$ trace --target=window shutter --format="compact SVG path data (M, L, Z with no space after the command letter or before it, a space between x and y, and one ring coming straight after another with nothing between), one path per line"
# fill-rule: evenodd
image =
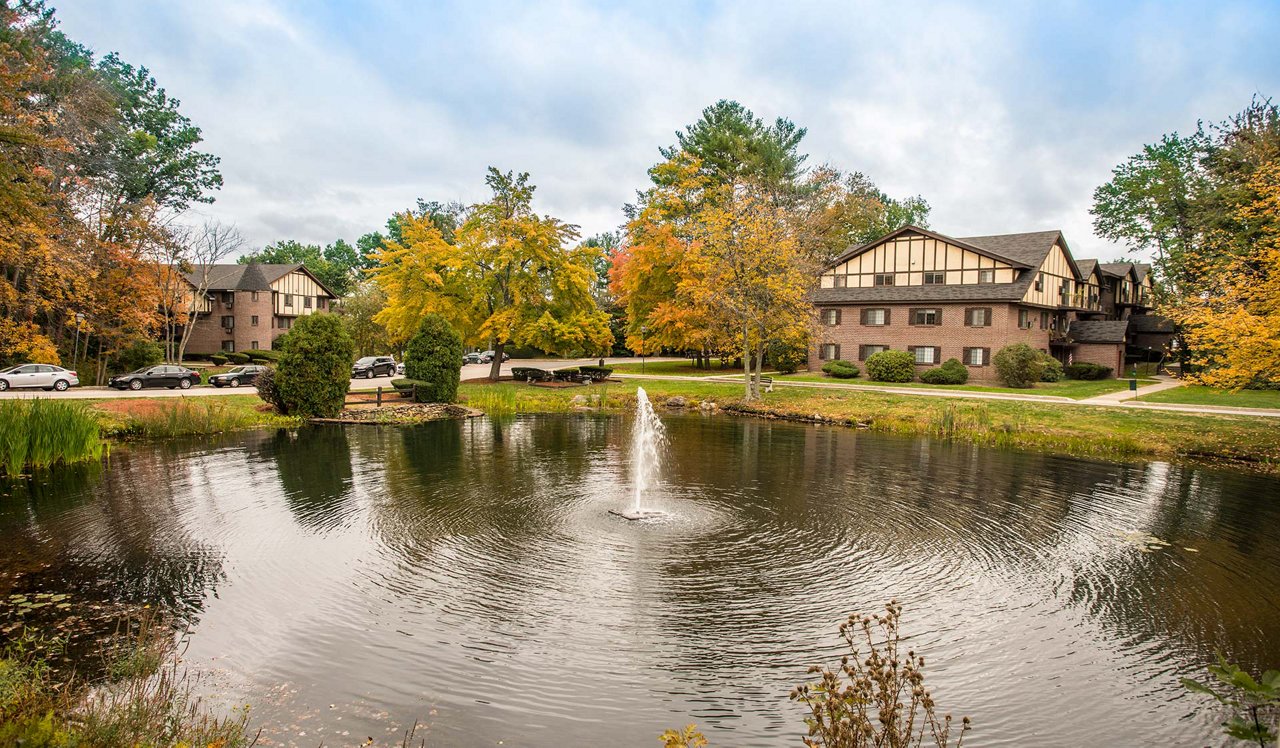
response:
M983 322L983 326L991 326L993 317L993 312L992 308L988 307L983 309L984 318Z
M884 308L884 325L887 326L890 324L890 320L891 310L890 308Z
M837 360L841 358L841 348L840 344L835 344L834 348L834 352L833 359Z
M917 317L917 308L909 308L908 314L909 314L908 324L911 326L915 326Z
M943 313L943 309L939 308L935 310L936 312L936 325L942 325Z
M933 362L935 365L941 363L941 347L936 346L934 347Z
M981 349L982 351L982 365L985 366L990 363L990 347L985 347Z
M859 345L858 350L858 361L866 361L866 345Z

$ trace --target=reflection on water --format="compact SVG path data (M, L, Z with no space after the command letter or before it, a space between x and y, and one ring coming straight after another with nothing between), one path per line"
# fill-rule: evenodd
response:
M629 503L629 420L617 417L543 416L392 427L327 428L242 435L219 445L178 444L119 451L101 473L66 473L47 486L15 487L0 507L0 584L92 586L102 593L174 606L198 623L186 661L210 672L227 702L251 701L272 742L344 744L422 719L430 743L512 745L649 744L663 728L697 720L718 746L795 743L803 722L786 695L811 663L838 657L834 625L851 611L875 609L892 596L904 601L912 645L930 655L932 679L943 707L973 716L972 745L1205 744L1218 728L1176 684L1219 650L1253 668L1280 663L1280 553L1272 540L1280 529L1276 479L1168 464L1113 464L872 435L841 429L697 416L666 417L669 445L656 504L673 515L669 521L636 525L606 514ZM1124 535L1145 532L1171 543L1151 553Z

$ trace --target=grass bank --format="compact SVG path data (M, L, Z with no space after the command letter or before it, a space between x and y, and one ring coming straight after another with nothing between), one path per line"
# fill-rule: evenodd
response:
M203 435L262 427L290 427L300 425L302 419L277 415L254 394L189 398L126 398L89 401L105 435L116 437L147 437L168 438L185 435Z
M45 468L61 463L72 463L100 459L107 446L101 437L98 420L92 409L82 402L61 401L44 398L0 401L0 471L10 476L19 475L24 469Z
M695 405L707 399L732 412L767 417L840 424L879 432L959 440L990 447L1029 449L1088 457L1222 460L1269 472L1280 472L1280 432L1270 420L1246 417L1202 415L1057 403L929 398L869 391L804 388L776 388L763 403L749 407L740 406L741 384L710 382L649 380L556 390L511 383L463 385L460 390L467 404L490 413L568 412L574 410L573 396L604 394L603 410L622 410L634 407L636 385L642 385L656 403L679 394ZM489 410L491 403L501 403L502 408Z
M1029 388L1012 388L993 385L970 384L958 385L934 385L921 382L899 383L877 382L859 378L851 379L840 379L813 373L799 373L788 375L775 375L776 381L817 382L861 386L912 389L924 389L1053 396L1079 400L1128 389L1128 379L1110 379L1093 381L1064 379L1058 382L1040 382ZM1150 379L1139 379L1139 386L1155 382Z
M722 367L717 359L713 359L707 368L700 369L695 367L692 362L687 360L677 361L659 361L640 363L623 363L609 365L615 372L629 374L696 376L700 377L724 375L742 375L742 367Z
M1280 390L1244 390L1233 392L1197 385L1188 385L1142 396L1138 400L1148 402L1202 405L1209 406L1280 409Z

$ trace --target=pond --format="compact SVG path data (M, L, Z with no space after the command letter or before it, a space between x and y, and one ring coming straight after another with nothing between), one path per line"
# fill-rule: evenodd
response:
M607 512L629 504L629 417L584 414L433 423L415 427L331 427L231 435L218 441L142 444L116 450L102 471L64 470L33 483L0 487L0 607L11 590L66 593L73 600L143 602L177 611L193 627L184 661L204 674L200 687L222 705L250 703L265 744L346 745L377 735L380 745L418 719L430 745L654 745L661 730L696 721L716 746L799 745L803 712L786 698L811 664L838 660L837 624L850 612L877 610L893 596L902 601L911 646L927 655L929 681L942 708L975 720L965 745L1201 745L1218 742L1215 715L1177 685L1220 651L1251 668L1280 666L1280 486L1275 478L1188 465L1119 464L876 435L840 428L696 415L664 415L669 439L656 503L671 514L665 522L630 523Z

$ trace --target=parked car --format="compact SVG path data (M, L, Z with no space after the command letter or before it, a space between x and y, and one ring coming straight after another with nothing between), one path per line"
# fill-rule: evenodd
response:
M396 375L403 376L405 372L405 364L402 362L398 362L396 365Z
M463 355L463 364L476 364L483 363L480 352L470 352Z
M216 388L220 388L224 386L235 388L243 384L249 385L254 383L258 375L267 367L260 365L244 365L235 367L224 373L214 375L209 378L209 383Z
M491 363L493 360L496 352L492 350L488 350L480 353L480 363ZM510 355L504 352L502 355L502 362L504 363L510 361Z
M159 365L137 369L132 372L112 377L108 382L108 386L118 389L140 390L149 387L159 387L188 389L201 381L200 373L182 366L170 365Z
M396 362L392 356L370 356L357 359L352 368L352 378L362 377L370 379L379 376L392 376L396 371Z
M47 391L52 390L62 391L79 384L77 373L55 365L39 364L24 364L0 371L0 392L13 388L39 387Z

